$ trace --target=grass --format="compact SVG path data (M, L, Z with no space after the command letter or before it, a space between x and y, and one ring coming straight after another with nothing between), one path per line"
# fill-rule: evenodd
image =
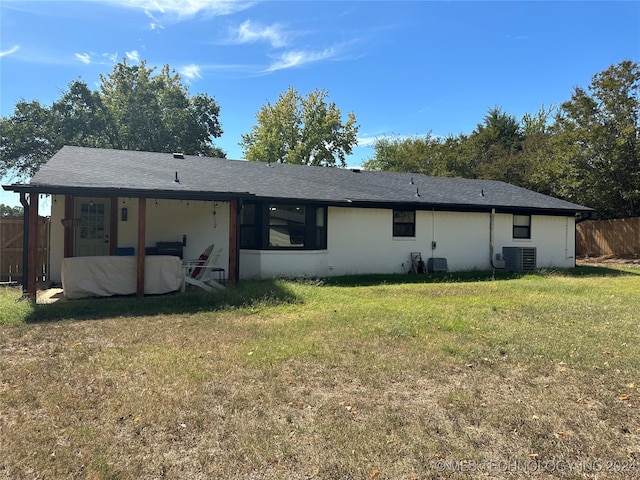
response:
M102 479L173 478L319 478L323 479L499 477L525 478L533 472L543 477L578 478L640 477L640 347L637 309L640 304L640 270L631 268L580 267L572 270L542 271L526 275L486 272L433 276L346 277L326 280L243 282L241 286L214 294L191 294L142 299L83 300L33 306L12 289L0 290L0 423L0 478L79 478Z

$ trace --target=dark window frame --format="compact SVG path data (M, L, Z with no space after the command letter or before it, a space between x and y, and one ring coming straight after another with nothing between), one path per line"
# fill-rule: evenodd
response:
M264 202L245 202L242 208L253 209L253 215L254 221L250 223L251 215L245 216L241 210L240 233L240 249L293 251L304 250L325 250L327 246L327 206L298 202ZM280 217L276 223L270 212L277 212L279 208L290 211L296 207L304 209L304 223L300 222L300 218L291 218L291 223L283 221L284 216ZM271 236L277 229L281 235L291 235L291 244L270 245Z
M260 231L261 219L258 205L254 203L245 203L242 207L240 217L240 249L255 249L259 247L260 243L258 233Z
M271 248L280 249L304 249L306 242L307 217L306 213L308 209L303 205L294 205L278 203L270 203L268 207L268 241L267 245Z
M513 214L512 225L512 235L514 239L527 240L531 239L532 221L532 216L524 214ZM523 221L526 217L527 221Z
M416 210L394 209L392 215L392 236L395 238L416 238ZM407 222L407 214L410 214L411 220Z

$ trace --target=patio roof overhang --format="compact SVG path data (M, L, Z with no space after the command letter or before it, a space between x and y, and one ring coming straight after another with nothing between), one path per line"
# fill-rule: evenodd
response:
M248 192L229 192L193 190L126 188L29 184L3 185L4 191L12 191L20 194L20 201L25 211L23 264L26 271L26 280L23 285L23 291L35 301L37 288L36 273L38 203L39 194L62 195L70 198L77 197L111 198L113 202L118 197L138 198L138 225L137 298L144 297L144 262L146 222L146 199L159 199L203 201L228 201L230 205L229 272L229 284L236 284L239 275L238 262L238 235L239 211L244 199L256 197ZM67 243L68 229L65 227L65 250Z
M119 197L142 198L172 199L179 200L211 200L222 201L236 199L253 198L256 196L249 192L241 192L189 190L182 190L168 189L162 190L138 188L126 188L79 186L43 185L35 184L13 184L3 186L4 190L19 193L30 193L57 195L71 195L77 197L93 196L96 197Z

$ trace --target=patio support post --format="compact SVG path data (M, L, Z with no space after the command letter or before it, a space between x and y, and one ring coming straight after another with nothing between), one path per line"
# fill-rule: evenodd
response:
M137 256L137 285L136 298L144 298L145 264L146 224L146 198L138 198L138 233Z
M238 280L238 232L239 214L238 199L232 199L230 202L229 229L229 268L228 283L231 285L236 285Z
M39 193L29 193L28 233L28 263L22 274L27 276L26 283L28 295L34 300L36 299L37 289L38 246L38 233L39 228L38 221L38 205Z
M26 192L20 192L20 201L23 208L23 237L22 248L23 246L22 255L22 286L23 296L28 295L27 277L26 272L29 262L29 245L28 241L29 237L29 204L26 198Z

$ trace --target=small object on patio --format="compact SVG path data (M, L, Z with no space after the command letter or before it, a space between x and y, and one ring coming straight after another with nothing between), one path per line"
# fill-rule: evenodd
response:
M427 269L420 252L411 252L410 256L411 260L411 272L418 274L427 274Z
M222 247L214 252L214 244L210 244L203 252L197 260L183 261L184 280L181 291L184 292L187 284L202 288L207 291L211 291L214 289L224 289L224 275L225 271L224 268L215 265L222 252ZM213 280L213 272L218 272L218 280Z
M178 256L181 260L183 257L183 246L182 242L156 242L157 251L158 255L171 255Z

